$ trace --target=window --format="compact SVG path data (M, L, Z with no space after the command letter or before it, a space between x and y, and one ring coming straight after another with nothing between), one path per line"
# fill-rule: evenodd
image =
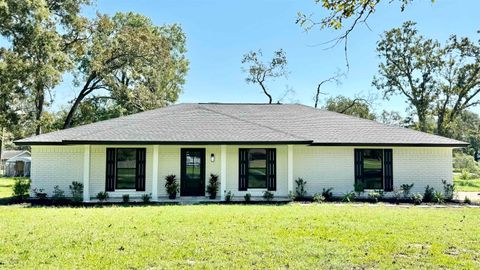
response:
M386 191L393 191L393 174L392 149L355 149L355 183L362 183L363 189L382 189Z
M379 149L366 149L362 151L363 153L363 173L362 171L364 187L366 189L383 189L383 150Z
M136 163L137 165L136 156L136 149L125 149L121 148L117 150L117 157L116 161L117 165L116 189L136 189Z
M267 160L266 149L248 149L248 188L267 188Z

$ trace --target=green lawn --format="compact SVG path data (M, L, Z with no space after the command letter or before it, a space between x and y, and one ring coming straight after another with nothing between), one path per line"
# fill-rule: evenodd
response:
M480 179L476 179L462 180L457 176L454 177L455 188L456 186L456 191L479 191L480 193Z
M14 182L15 181L14 178L6 178L0 177L0 199L10 197L12 197L12 190Z
M121 269L224 268L247 269L348 269L379 268L384 269L421 268L434 269L443 268L480 269L480 208L429 208L413 207L407 208L377 205L290 204L281 206L235 205L159 206L139 207L69 208L24 208L13 206L0 206L0 268L13 269Z

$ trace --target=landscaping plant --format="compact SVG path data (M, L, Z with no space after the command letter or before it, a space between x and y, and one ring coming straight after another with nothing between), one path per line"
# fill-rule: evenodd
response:
M442 181L444 192L443 197L444 195L445 200L449 201L453 199L454 198L455 188L455 184L446 183L448 182L446 180L442 180Z
M19 199L23 200L27 198L28 198L29 194L28 193L30 189L30 183L31 185L30 179L16 179L14 184L13 187L13 196Z
M101 202L107 201L108 197L109 199L109 194L106 192L99 192L98 194L97 192L96 198Z
M123 194L122 196L122 200L124 203L128 203L130 200L129 194Z
M358 182L354 183L354 190L357 194L359 197L361 193L364 192L364 184L361 182Z
M423 197L423 201L426 202L432 202L434 197L434 192L435 194L434 188L428 185L425 187L425 191Z
M306 194L307 194L305 186L306 186L307 182L305 181L301 178L297 178L295 181L296 185L296 189L295 193L296 197L297 198L301 200L305 198Z
M323 188L322 191L322 195L325 199L327 201L332 201L333 199L333 194L332 192L333 188L329 188L327 189Z
M436 190L433 194L432 202L437 203L444 203L445 200L443 194L441 192L437 191Z
M381 193L376 190L375 191L371 191L368 193L368 197L370 201L374 203L378 203L379 201L382 197Z
M65 192L57 185L55 185L52 194L52 200L55 202L60 202L65 200Z
M263 194L263 198L267 201L272 201L274 197L274 194L273 193L269 191L265 191Z
M250 193L246 193L244 197L245 202L250 202L251 200L251 194Z
M165 178L166 181L165 186L166 190L169 195L169 199L175 199L177 194L179 191L179 185L176 179L176 176L172 174L171 175L167 175Z
M229 202L232 201L234 195L233 194L231 191L228 191L225 196L225 201Z
M38 189L36 188L32 190L35 195L36 198L41 199L45 199L47 197L47 193L44 192L44 189Z
M471 201L469 197L465 196L464 201L465 204L471 204Z
M313 201L316 203L323 203L325 201L325 197L321 194L319 193L315 193L313 197Z
M351 191L345 194L344 195L342 199L343 202L352 202L354 201L356 197L356 193L353 191Z
M410 194L410 192L414 185L414 183L410 184L404 184L400 185L400 190L402 191L403 195L404 198L408 198Z
M210 199L215 199L219 188L218 175L214 174L210 174L210 177L209 182L207 186L207 192L210 196L209 195Z
M71 192L73 201L76 202L81 202L83 199L83 184L79 182L75 181L74 180L70 186L69 184L69 188Z
M420 205L423 201L423 195L419 193L416 193L411 195L411 199L415 205Z
M141 196L143 197L141 197L143 202L145 203L149 203L151 199L151 195L146 193Z

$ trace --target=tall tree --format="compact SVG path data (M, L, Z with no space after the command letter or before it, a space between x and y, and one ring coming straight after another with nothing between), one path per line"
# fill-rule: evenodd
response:
M90 38L86 47L86 53L80 57L78 71L76 75L76 84L80 87L80 91L74 100L66 118L63 128L70 127L81 103L89 96L88 103L99 105L108 103L96 102L95 99L111 99L115 105L123 107L125 113L134 113L164 106L176 101L185 81L185 76L188 70L188 62L185 56L186 48L185 42L186 38L180 26L176 25L155 26L150 19L142 15L131 13L118 13L111 17L104 15L99 15L89 29Z
M30 113L35 121L35 133L39 135L42 131L42 119L47 96L61 80L63 73L73 67L72 55L82 53L83 30L87 20L79 15L81 7L85 4L89 4L89 0L35 0L27 1L5 0L0 5L0 34L9 42L9 46L3 49L3 55L8 53L13 60L9 62L4 61L4 57L0 58L4 65L8 64L8 69L15 69L22 75L14 74L7 78L16 87L11 91L22 92L33 105Z
M248 73L248 77L246 79L247 83L259 84L263 92L267 97L271 105L273 100L271 94L266 85L267 80L271 79L273 80L280 77L286 77L288 73L286 69L287 67L287 60L285 52L281 49L274 52L274 55L271 61L265 62L262 60L263 54L261 50L255 51L251 51L243 56L241 63L248 66L242 70Z
M433 106L433 102L437 99L440 93L436 81L436 76L443 63L442 58L442 54L439 43L431 39L426 39L416 31L414 22L409 21L404 23L401 28L395 28L385 33L377 44L377 52L381 60L379 67L379 77L374 78L373 85L383 92L384 98L388 99L393 95L401 94L407 99L410 108L414 109L419 123L419 127L421 131L428 131L428 127L427 118Z
M340 95L338 96L329 98L326 102L324 109L340 113L354 116L367 119L374 120L376 119L376 115L373 113L369 103L366 99L362 98L350 98Z

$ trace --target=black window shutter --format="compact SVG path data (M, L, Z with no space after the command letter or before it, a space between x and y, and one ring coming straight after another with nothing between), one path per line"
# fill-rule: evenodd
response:
M116 149L114 148L107 148L106 151L106 183L105 190L108 191L114 191L115 189L115 184L116 164Z
M392 149L384 149L384 190L387 191L393 191L393 160Z
M246 191L248 186L248 149L239 149L239 191Z
M267 189L270 191L275 191L276 189L276 149L268 149L266 150L267 156L267 173L266 171L267 177Z
M146 149L144 148L138 148L136 152L136 191L145 191L145 186L146 158Z
M354 160L355 180L355 184L359 183L363 183L363 177L362 179L363 169L363 153L362 149L354 149Z

